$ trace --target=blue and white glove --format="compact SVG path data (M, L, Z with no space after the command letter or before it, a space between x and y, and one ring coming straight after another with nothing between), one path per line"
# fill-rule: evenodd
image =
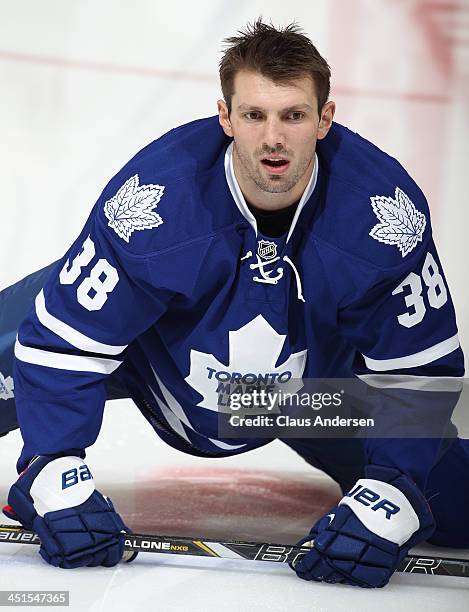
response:
M55 457L51 456L39 456L34 458L10 489L8 500L9 506L4 507L4 512L8 517L21 522L23 526L36 532L41 541L40 554L47 563L63 568L74 568L84 566L94 567L101 565L108 567L116 565L123 555L124 540L120 534L129 531L113 507L111 501L95 490L92 474L82 459L76 456Z
M303 546L311 546L311 550L292 567L299 577L306 580L340 583L368 588L385 586L403 558L407 555L410 548L430 537L436 525L427 502L415 484L397 469L369 465L365 470L366 478L358 480L352 490L344 496L337 506L315 524L309 534L298 543Z

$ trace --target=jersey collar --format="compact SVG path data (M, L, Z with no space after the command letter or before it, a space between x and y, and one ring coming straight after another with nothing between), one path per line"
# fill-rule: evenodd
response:
M257 223L255 218L248 207L235 176L233 165L233 143L232 141L226 149L224 162L226 179L233 198L240 212L253 228L257 237L258 234ZM315 160L313 173L303 193L292 221L287 237L287 242L290 239L302 210L312 194L317 184L319 160L315 152Z

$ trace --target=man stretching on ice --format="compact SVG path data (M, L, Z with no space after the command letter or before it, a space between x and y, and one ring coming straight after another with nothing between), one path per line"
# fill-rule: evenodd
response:
M218 434L219 371L304 378L395 375L404 387L422 377L461 377L464 371L453 306L433 240L426 198L399 163L363 138L333 121L335 106L329 97L329 67L308 38L294 24L280 30L259 21L229 40L219 67L224 100L218 100L218 116L194 121L168 132L135 155L106 185L78 238L60 261L0 294L3 311L19 315L28 303L29 312L19 327L12 370L10 349L5 347L2 358L4 404L0 432L15 428L14 403L25 444L17 465L21 475L10 491L7 513L40 535L42 558L62 568L116 564L122 556L124 524L109 500L94 488L92 475L84 461L85 451L98 437L106 398L131 397L160 437L171 446L196 456L221 457L246 452L269 442L265 439L221 439ZM426 539L436 544L469 547L469 524L463 510L469 506L469 448L459 439L442 448L439 439L387 439L347 440L285 439L286 444L337 481L347 495L317 523L303 541L314 540L314 547L294 569L301 578L370 587L384 586L409 548Z

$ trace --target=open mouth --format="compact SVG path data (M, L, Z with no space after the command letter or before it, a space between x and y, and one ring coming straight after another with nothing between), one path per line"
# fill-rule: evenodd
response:
M287 159L279 158L264 158L260 160L264 167L269 173L273 173L277 174L282 172L286 170L290 163Z

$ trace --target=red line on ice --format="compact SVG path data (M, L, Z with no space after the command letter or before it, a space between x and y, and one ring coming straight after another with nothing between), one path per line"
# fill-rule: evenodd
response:
M216 81L217 77L206 74L200 74L188 72L164 70L155 68L124 65L63 58L7 51L0 51L0 60L30 63L45 66L95 71L134 76L164 78L174 80L192 80L210 83ZM334 93L342 95L369 97L391 100L404 100L410 102L444 104L450 100L449 96L414 92L401 92L385 91L363 90L338 86L333 89Z

